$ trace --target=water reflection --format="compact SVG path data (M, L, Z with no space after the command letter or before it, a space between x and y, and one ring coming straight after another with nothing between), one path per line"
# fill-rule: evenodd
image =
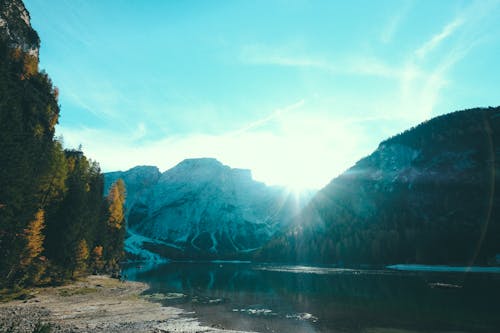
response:
M277 325L277 320L307 322L308 331L327 332L338 330L361 332L372 327L392 327L417 330L458 330L474 332L490 332L500 330L500 279L499 275L457 273L449 274L399 272L387 270L365 270L310 267L217 263L170 263L157 266L138 268L134 265L124 268L129 279L147 282L151 285L151 292L179 293L187 296L174 300L202 314L207 311L213 316L208 307L218 306L217 315L233 318L234 323L228 318L230 328L251 328L265 331L271 322ZM431 288L429 284L437 282L461 285L460 289L450 290ZM265 322L256 320L255 327L245 321L245 327L238 326L242 316L268 318ZM299 332L304 327L295 325L290 332ZM174 302L170 298L166 304Z

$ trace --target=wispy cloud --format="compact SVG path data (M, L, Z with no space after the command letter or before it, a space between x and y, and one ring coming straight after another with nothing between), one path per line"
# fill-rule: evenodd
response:
M158 166L163 170L170 168L185 158L206 157L214 157L233 167L250 168L253 172L255 179L271 184L288 184L292 182L298 185L320 188L355 162L359 155L360 148L365 155L372 147L363 147L366 135L356 122L348 122L328 113L312 113L303 100L272 111L269 116L256 121L240 129L217 134L195 133L165 137L152 141L143 140L139 145L133 136L106 129L101 130L82 127L60 128L59 133L63 135L66 146L75 147L81 144L87 155L101 163L102 168L106 171L127 169L136 165L150 164ZM270 123L274 126L262 126ZM141 125L137 129L141 133ZM278 126L281 131L275 131Z
M273 47L262 45L252 45L250 46L244 46L240 55L240 60L244 63L254 65L274 65L278 66L315 69L324 71L334 75L349 75L372 76L390 78L398 78L406 74L399 67L389 65L382 60L375 57L348 54L331 61L325 56L320 56L302 53L292 47L288 46Z
M302 181L310 186L320 187L376 147L378 140L434 116L445 98L446 88L454 84L453 70L477 45L484 33L484 18L495 19L486 5L479 1L465 8L422 39L421 44L408 45L387 57L388 51L377 49L381 41L387 43L398 40L412 3L408 2L392 18L384 31L357 49L338 50L311 48L299 43L278 45L264 42L238 46L238 61L249 66L278 66L301 72L297 77L309 81L296 84L304 90L289 93L290 104L285 103L260 114L267 114L241 126L243 117L226 121L231 115L219 111L225 106L216 103L207 105L196 95L191 96L179 87L179 96L170 92L159 103L154 97L140 93L146 101L134 104L135 111L141 111L141 116L124 130L114 127L103 130L75 125L59 128L58 132L63 135L67 145L75 147L81 144L88 155L99 161L105 171L124 169L145 163L159 166L163 170L170 168L183 159L191 157L214 157L231 166L252 169L256 179L272 184L286 184L291 180ZM68 94L74 103L111 121L127 121L127 115L120 112L119 106L137 96L124 95L115 86L90 82L84 84L79 94ZM262 97L249 94L248 98L250 107L260 108L260 104L249 99ZM165 129L152 135L167 114ZM187 124L188 131L167 131ZM172 105L172 97L183 102ZM159 112L159 104L167 106ZM184 115L181 120L172 115ZM366 82L371 85L364 91ZM320 84L314 80L319 77Z
M450 73L456 64L460 61L476 46L484 33L481 23L488 17L492 17L492 10L498 6L499 1L476 1L461 9L453 19L443 25L441 29L410 51L402 55L395 61L389 61L373 54L352 51L333 58L325 54L314 54L306 52L303 45L291 44L272 46L257 44L244 46L240 54L240 60L246 64L257 65L271 65L288 67L307 70L317 70L336 75L362 76L375 77L399 83L399 97L390 101L398 104L404 112L398 111L392 116L405 118L417 122L425 120L432 116L445 88L453 82L450 77ZM397 29L412 8L413 2L408 0L391 19L381 35L381 39L384 43L392 40ZM446 48L441 47L446 43Z
M425 58L427 55L429 53L436 48L446 39L452 35L458 28L464 24L464 19L460 17L447 24L441 31L435 35L429 40L423 44L420 48L415 51L416 55L420 58Z
M252 122L241 128L231 134L235 136L243 133L260 127L274 120L278 119L288 112L301 108L304 104L305 101L303 99L295 103L289 105L283 108L279 108L272 112L272 113L265 117Z
M253 44L251 45L245 45L241 48L239 59L244 63L258 65L272 65L292 67L305 67L328 68L333 69L330 63L316 57L306 54L301 55L298 51L297 47L290 45L284 45L275 47L259 44Z
M64 91L64 98L65 98L72 104L84 110L89 112L98 117L102 119L105 119L104 114L105 113L99 112L100 110L90 106L77 92L69 87L67 87Z
M389 43L393 38L403 20L406 16L410 10L413 4L413 1L405 1L402 7L391 17L386 25L382 31L380 38L383 43Z
M131 137L131 140L137 141L145 137L147 133L147 129L145 124L144 122L140 122L137 126L136 130L133 133Z
M86 4L84 1L70 0L59 1L56 10L47 6L45 2L43 0L30 2L28 7L37 6L39 11L43 13L43 16L50 19L46 21L50 24L44 25L44 29L50 30L56 38L52 41L56 41L62 45L74 45L75 42L86 47L92 46L93 40L91 33L89 33L88 18L77 9L85 8Z
M127 103L130 100L115 85L111 80L100 77L100 81L96 82L92 79L92 75L80 72L77 70L59 78L59 83L65 87L61 94L61 98L66 101L100 117L113 118L119 118L121 115L120 110L123 106L123 102Z
M424 69L424 63L427 69L425 75L417 77L411 75L401 80L402 98L402 104L407 106L408 114L412 114L417 122L433 117L436 106L440 101L444 89L454 83L450 74L458 63L467 56L469 52L480 44L487 34L492 32L484 31L484 23L495 16L495 9L500 5L500 1L476 1L461 10L451 21L444 25L442 29L431 37L415 50L414 54L408 57L407 64L409 68ZM426 61L431 52L436 52L433 60L430 64ZM436 50L447 40L447 47L439 52Z

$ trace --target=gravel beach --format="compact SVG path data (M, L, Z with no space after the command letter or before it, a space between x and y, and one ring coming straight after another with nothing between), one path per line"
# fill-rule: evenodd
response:
M194 314L175 307L165 307L156 302L150 301L141 296L142 292L148 289L148 285L137 282L123 282L107 277L94 275L69 285L57 287L42 288L31 290L29 299L12 301L0 304L0 332L33 332L38 324L38 330L43 327L51 327L46 332L87 332L91 333L104 332L116 333L127 332L206 332L212 333L225 332L242 333L242 331L232 331L219 328L203 326L194 316Z

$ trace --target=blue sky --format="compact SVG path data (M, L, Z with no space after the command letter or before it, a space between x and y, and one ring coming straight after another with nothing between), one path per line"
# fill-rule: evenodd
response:
M254 178L270 184L320 188L359 159L373 151L380 141L434 116L465 108L500 105L500 1L299 1L170 1L24 0L42 41L40 55L41 67L47 71L60 91L61 116L58 131L68 148L82 145L86 154L99 162L104 171L124 170L136 165L157 165L163 171L189 157L215 157L229 166L252 169Z

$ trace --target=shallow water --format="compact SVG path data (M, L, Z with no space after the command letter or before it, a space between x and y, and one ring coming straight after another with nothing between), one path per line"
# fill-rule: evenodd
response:
M128 279L150 283L151 298L167 305L177 305L194 312L204 323L218 327L266 332L425 332L500 332L500 274L461 272L413 272L384 269L343 269L328 267L291 266L220 262L215 263L199 262L176 262L141 267L134 263L123 268Z

